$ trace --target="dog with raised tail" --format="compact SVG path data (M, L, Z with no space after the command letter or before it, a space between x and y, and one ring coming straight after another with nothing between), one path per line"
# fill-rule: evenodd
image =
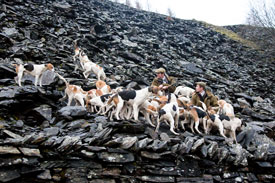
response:
M103 68L96 64L90 60L89 59L87 55L85 54L83 50L81 50L79 54L79 60L80 58L81 67L82 65L84 70L83 74L86 79L87 79L90 74L93 73L96 75L98 80L105 80L106 78L105 72L104 72Z
M110 86L106 84L107 83L101 80L99 80L96 82L96 86L97 90L99 90L104 94L110 94L112 91Z
M80 54L81 48L79 48L77 44L77 40L75 40L74 43L74 53L75 53L73 57L73 62L74 60L75 67L74 71L76 71L77 70L79 66L79 62L76 62L76 58L78 57L78 59ZM82 64L80 61L80 65L82 69L84 69Z
M76 103L76 104L80 104L83 107L85 107L85 99L87 98L88 92L83 91L83 90L80 86L74 85L69 84L64 77L63 77L57 73L56 74L59 78L65 82L66 86L65 93L64 97L59 100L61 101L65 100L68 95L68 101L67 106L70 106L73 99Z
M16 82L20 85L18 86L22 86L21 83L22 78L25 72L35 77L35 85L36 87L38 83L38 81L41 88L42 86L42 76L44 72L48 70L53 71L54 71L54 67L53 65L49 63L50 64L33 64L29 63L24 65L20 64L14 64L12 65L16 67L16 72L18 77L18 81Z
M148 97L154 93L158 93L158 89L156 87L152 86L153 87L148 87L138 90L126 90L116 93L118 94L111 95L113 96L109 99L108 104L111 104L114 100L114 103L116 108L115 117L118 119L116 120L120 120L119 115L122 109L125 104L129 105L130 107L128 114L131 113L131 112L133 108L134 120L138 122L139 108L145 101ZM130 117L130 115L126 115L129 117Z
M219 110L218 109L218 114L222 114L231 117L229 118L233 118L235 117L234 110L233 106L229 103L228 103L224 100L218 100Z

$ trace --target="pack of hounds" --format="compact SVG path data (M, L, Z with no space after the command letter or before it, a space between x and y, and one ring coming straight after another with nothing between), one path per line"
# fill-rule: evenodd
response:
M209 134L214 126L225 139L230 138L237 143L236 136L236 130L240 129L242 124L241 120L235 116L233 106L224 100L218 100L219 107L218 111L207 107L203 102L201 107L191 105L190 100L195 90L189 87L183 86L178 86L174 93L170 93L166 95L155 86L151 86L138 90L126 90L121 87L113 89L105 83L106 76L103 68L90 60L84 50L78 47L75 42L74 47L75 53L73 57L74 62L78 62L82 69L84 77L87 79L92 72L97 76L96 89L92 89L88 91L84 91L80 86L69 84L66 79L56 72L55 73L60 79L64 81L66 86L65 90L65 94L61 101L68 99L67 105L70 106L73 100L77 106L78 105L85 107L86 111L108 116L111 121L115 118L118 120L131 120L138 121L141 113L144 117L146 122L154 128L157 133L161 122L164 122L170 126L170 130L174 135L179 135L179 122L183 131L187 124L192 132L202 134L199 127L203 129L205 134ZM42 88L42 75L45 71L49 70L54 72L54 66L51 64L32 64L12 64L15 66L18 80L16 81L20 87L22 78L25 73L29 74L35 77L35 87L38 83ZM75 69L78 69L77 63Z

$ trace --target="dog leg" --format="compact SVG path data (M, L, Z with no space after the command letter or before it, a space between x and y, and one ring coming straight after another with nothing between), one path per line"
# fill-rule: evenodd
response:
M144 116L147 122L148 122L150 126L155 127L155 125L153 125L150 119L150 117L148 113L149 112L144 112Z
M204 133L209 134L210 131L212 126L211 123L211 121L207 120L206 123L207 123L206 126L206 132Z
M175 117L175 129L178 129L179 118L179 114L176 114Z
M206 133L206 130L207 126L206 128L207 124L207 119L203 119L205 118L201 119L203 120L203 125L204 133Z
M42 86L42 79L43 75L41 74L39 77L39 84L41 88Z
M139 111L138 105L134 104L133 106L134 120L137 121L138 121L138 117Z
M232 131L229 133L231 133L231 137L233 137L233 139L237 145L238 143L237 144L236 134L234 130L230 130Z
M217 122L218 123L217 127L218 126L221 137L222 135L226 140L226 135L225 137L223 130L224 132L224 128L223 125L221 121Z
M199 126L199 121L198 119L195 123L195 129L200 135L201 133L198 128Z
M194 120L192 118L190 126L192 133L196 133L194 131Z
M23 86L21 85L21 81L23 76L24 76L24 70L22 70L20 69L22 67L20 66L17 76L18 76L18 81L17 81L20 87ZM22 66L23 67L23 66ZM16 80L15 81L16 81Z
M39 77L39 75L36 75L35 78L35 86L37 86Z
M155 131L157 133L158 133L160 125L160 120L161 120L158 116L157 121L157 125Z
M178 133L177 133L174 131L175 123L174 119L171 114L169 114L168 119L169 122L170 120L170 130L173 134L178 135L180 134Z
M124 102L119 102L117 105L117 107L115 115L117 120L120 120L119 115L120 112L124 104Z
M68 96L68 101L67 106L70 106L73 98L70 96Z

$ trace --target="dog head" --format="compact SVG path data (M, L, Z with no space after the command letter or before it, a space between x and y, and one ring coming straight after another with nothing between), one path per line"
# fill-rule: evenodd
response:
M107 83L101 80L98 80L96 83L96 88L99 89L103 88L106 84Z
M45 64L45 67L48 69L46 70L54 71L54 66L53 65L49 63L50 64Z
M226 103L226 101L224 100L218 100L218 104L220 108L223 108Z
M157 94L159 90L160 89L156 86L150 86L148 89L148 91L154 94Z
M217 114L217 113L210 105L207 109L208 113L211 115Z

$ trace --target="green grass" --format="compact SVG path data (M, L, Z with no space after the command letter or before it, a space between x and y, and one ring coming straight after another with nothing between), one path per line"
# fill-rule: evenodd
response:
M212 29L214 31L224 35L233 40L239 42L248 47L256 50L260 50L260 48L253 42L245 39L239 36L239 35L232 31L227 29L220 26L216 26L205 22L199 21L203 25L208 28Z

